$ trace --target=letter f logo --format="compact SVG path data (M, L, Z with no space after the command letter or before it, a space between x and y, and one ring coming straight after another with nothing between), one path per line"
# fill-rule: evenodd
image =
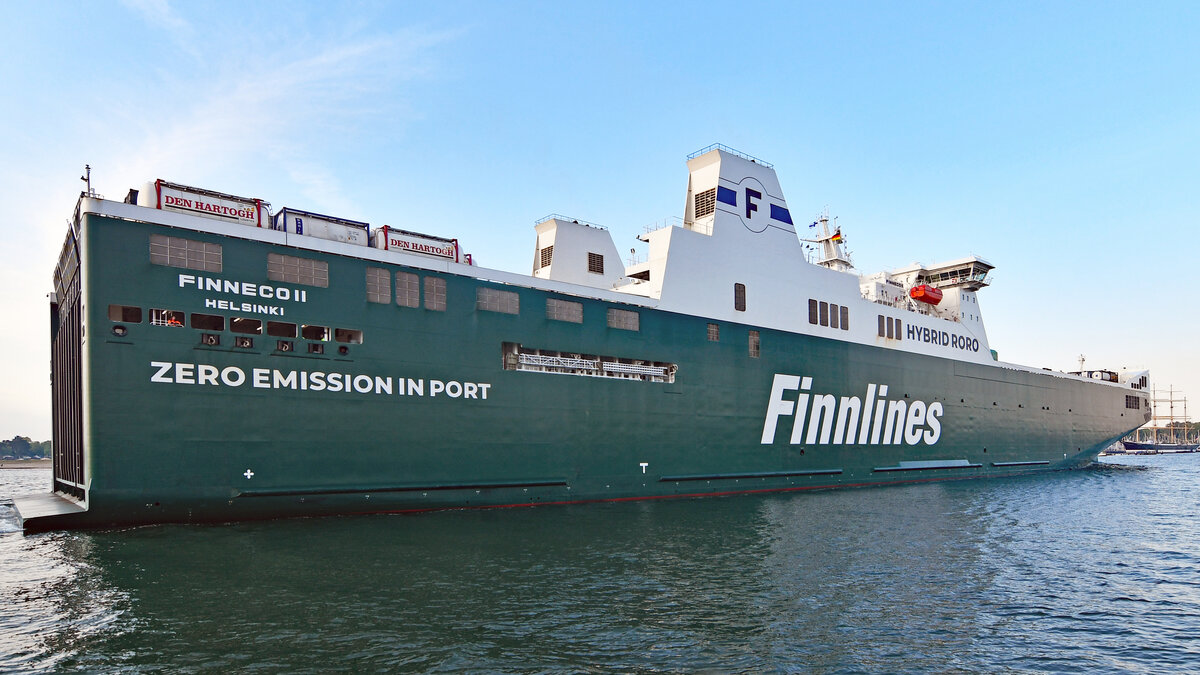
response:
M747 219L752 218L752 212L758 210L758 206L751 201L753 199L762 199L762 193L748 187L745 188L746 198L746 209L745 214Z

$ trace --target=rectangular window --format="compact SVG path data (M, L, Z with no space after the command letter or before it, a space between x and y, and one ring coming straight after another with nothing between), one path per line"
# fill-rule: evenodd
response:
M546 312L548 319L577 323L582 323L583 317L583 308L582 303L550 298L551 299L547 299Z
M151 309L149 313L151 325L159 326L178 327L183 327L183 323L184 313L180 311L160 309Z
M809 324L817 325L819 321L818 316L818 301L814 299L809 299L808 303L809 315Z
M418 274L403 272L397 272L395 275L396 287L396 304L400 306L416 308L420 306L420 280Z
M635 331L640 331L640 315L635 311L622 310L613 308L609 308L607 314L607 325L612 328Z
M306 340L327 341L329 338L329 328L325 326L313 325L301 325L301 337Z
M295 338L297 335L297 325L293 323L269 321L267 323L267 334L274 337Z
M220 273L222 269L222 248L220 244L206 243L187 239L156 234L151 234L149 238L149 259L152 264Z
M391 294L390 273L385 269L367 267L366 270L366 297L369 302L381 303L386 304L391 302Z
M324 354L324 344L319 342L311 342L307 343L308 347L308 353L313 354Z
M760 354L760 336L759 331L751 330L749 332L748 351L750 358L759 358Z
M268 278L275 281L315 286L324 288L328 287L328 262L278 254L268 253Z
M425 277L425 308L429 310L441 311L445 311L447 303L446 294L446 283L444 279L436 277Z
M839 328L839 321L840 317L839 312L839 305L830 303L830 327L835 329Z
M363 334L361 330L339 328L334 329L334 338L336 342L351 344L361 344L363 340Z
M715 187L695 195L695 213L694 217L698 219L712 214L715 210L716 192Z
M715 342L719 341L720 327L718 323L707 323L707 337L709 341Z
M478 287L477 292L477 309L487 311L511 314L519 314L519 293L486 287Z
M262 321L258 319L245 318L241 317L234 317L230 319L230 330L235 333L257 335L262 333Z
M892 317L887 317L886 336L889 340L894 338L893 328L894 324Z
M840 306L840 328L843 330L849 330L848 319L848 306Z
M878 315L878 337L886 337L885 326L885 317L882 315Z
M604 259L602 254L590 252L588 254L588 273L603 274L604 272Z
M139 307L115 305L108 305L108 317L111 321L129 323L141 323L142 319L142 309Z
M895 339L899 340L903 339L902 332L902 322L898 317L895 321Z
M553 254L553 245L549 245L539 250L538 258L539 266L538 264L539 269L551 266Z
M219 331L223 331L225 326L225 316L192 313L190 317L190 325L194 328L204 330Z
M829 326L829 303L822 301L819 304L819 322L821 326Z
M736 311L746 311L746 288L744 284L738 283L734 283L734 305Z

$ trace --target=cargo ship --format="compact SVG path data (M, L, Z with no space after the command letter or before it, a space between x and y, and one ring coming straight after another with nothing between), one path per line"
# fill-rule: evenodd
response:
M1146 374L1093 371L1071 374L1001 362L988 342L977 294L990 284L992 265L977 255L867 275L854 269L841 229L822 216L797 228L772 164L723 146L712 146L690 156L684 214L679 223L640 234L645 259L625 264L607 228L558 214L537 220L531 272L522 274L484 268L461 250L459 239L339 218L161 180L131 190L122 202L85 191L76 205L56 269L50 304L54 445L52 490L13 500L26 531L173 522L197 522L720 495L1007 476L1082 466L1150 417Z

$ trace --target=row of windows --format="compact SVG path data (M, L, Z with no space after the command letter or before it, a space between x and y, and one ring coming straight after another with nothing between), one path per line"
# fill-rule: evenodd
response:
M299 338L316 341L330 341L331 334L334 342L350 344L361 344L363 340L362 330L339 328L332 328L325 326L274 321L265 321L265 333L269 336L287 338ZM184 311L156 308L149 309L149 323L154 326L181 327L188 325L199 330L221 332L226 329L226 316L194 313L189 316ZM262 335L264 331L264 321L255 318L239 317L228 317L228 328L230 332L247 335ZM108 318L113 322L137 324L142 322L143 314L141 307L117 305L108 305Z
M478 287L477 292L477 301L476 308L480 310L511 314L519 314L519 293L511 291L504 291L488 287Z
M152 233L149 238L149 259L152 264L218 273L223 272L223 249L220 244L208 243ZM328 262L287 255L269 253L267 257L267 272L269 280L326 288L329 284Z
M1125 407L1128 409L1139 410L1141 407L1141 401L1140 397L1133 395L1125 395ZM1148 406L1148 400L1147 403Z
M329 284L328 263L321 261L280 254L268 253L268 278L276 281L327 288Z
M849 325L848 307L809 298L808 304L809 316L809 323L843 330L849 330Z
M902 321L898 318L886 317L883 315L878 315L878 337L885 337L889 339L902 340Z
M222 272L222 245L152 234L150 238L150 262L156 264L214 272ZM268 278L275 281L327 288L329 283L328 262L271 253L268 257ZM519 314L519 293L486 287L477 290L477 309L510 314ZM415 273L395 272L395 303L400 306L416 308L421 304L421 277ZM392 302L391 275L387 269L367 267L366 272L366 297L369 302L388 304ZM547 298L546 315L549 319L582 324L583 303ZM425 309L446 311L446 281L441 278L427 275L424 279ZM608 308L607 325L612 328L640 332L640 314L635 311ZM602 274L604 269L603 255L588 252L588 272ZM736 311L746 311L746 287L738 282L734 287ZM549 266L554 247L548 246L539 251L539 264ZM758 357L758 333L751 330L750 347L751 356ZM842 306L840 317L834 316L833 327L847 326L847 310ZM708 340L719 341L719 325L710 323L708 327ZM182 325L183 313L167 310L151 310L167 312L179 323L161 323L156 325ZM112 319L133 323L141 323L140 308L125 308L137 312L137 320L128 318ZM203 328L207 330L223 330L223 317L215 317L222 320L222 328ZM110 309L110 319L114 310L123 306L112 305ZM230 330L236 332L251 332L234 329L232 318ZM268 321L268 326L281 323ZM351 331L357 333L361 342L361 331Z
M420 306L421 279L418 274L406 272L395 272L395 301L398 306L416 308ZM366 297L369 302L387 304L392 301L392 286L390 282L390 273L385 269L367 267L366 272ZM438 277L430 276L425 278L425 307L430 310L446 311L446 281Z
M223 251L221 245L156 234L151 234L149 238L149 260L153 264L218 273L223 269Z

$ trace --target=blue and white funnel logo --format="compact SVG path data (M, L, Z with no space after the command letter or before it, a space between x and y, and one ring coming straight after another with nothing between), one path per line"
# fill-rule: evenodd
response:
M717 186L717 201L724 206L721 210L737 215L748 230L756 233L760 233L772 226L792 231L792 221L789 211L784 205L774 203L761 182L753 177L745 177L737 185L736 189L723 186Z

